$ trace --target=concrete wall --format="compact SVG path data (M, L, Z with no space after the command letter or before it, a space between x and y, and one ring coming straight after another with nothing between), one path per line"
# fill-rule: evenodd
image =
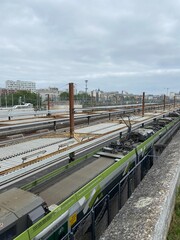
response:
M130 198L124 206L119 212L114 219L100 240L115 240L113 239L122 240L165 240L166 238L172 214L174 208L175 198L177 188L180 184L180 130L174 137L172 141L164 151L160 157L156 160L154 165L134 192Z

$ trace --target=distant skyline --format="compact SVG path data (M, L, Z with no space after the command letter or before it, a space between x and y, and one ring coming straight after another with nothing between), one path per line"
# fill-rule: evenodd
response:
M6 80L14 80L31 81L35 82L37 88L57 87L61 90L65 90L68 86L68 82L73 82L79 91L85 90L85 80L88 79L88 91L100 88L103 91L126 91L130 93L140 94L144 91L148 94L166 94L167 92L180 92L180 86L180 2L173 0L146 1L142 0L67 0L25 0L0 0L0 87L3 88Z

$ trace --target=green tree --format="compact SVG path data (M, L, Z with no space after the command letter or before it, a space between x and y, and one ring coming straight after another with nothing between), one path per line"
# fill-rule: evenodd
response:
M38 104L36 103L38 102L40 106L41 104L41 99L38 94L30 92L31 91L18 91L14 93L4 94L1 95L1 106L8 107L15 106L13 105L18 105L22 104L22 105L26 103L31 103L35 108Z
M64 100L65 102L65 100L69 100L69 93L67 92L62 92L60 95L60 100Z

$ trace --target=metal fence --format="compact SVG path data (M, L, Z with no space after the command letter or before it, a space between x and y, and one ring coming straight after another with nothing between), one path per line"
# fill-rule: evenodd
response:
M127 200L131 195L140 182L144 177L153 164L153 150L151 149L121 180L93 207L89 213L82 218L82 220L72 227L71 231L69 234L62 238L62 240L68 240L66 239L75 240L98 240L107 228L108 226L115 216L123 206Z

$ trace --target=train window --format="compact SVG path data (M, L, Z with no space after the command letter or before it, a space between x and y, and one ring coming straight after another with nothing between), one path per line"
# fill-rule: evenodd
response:
M31 223L28 225L31 225L38 221L40 219L44 216L45 216L45 211L42 206L40 206L38 207L32 211L28 214L29 223Z
M0 234L0 239L3 240L10 240L14 239L14 238L16 235L16 226L14 226L12 227L4 232L5 233Z

